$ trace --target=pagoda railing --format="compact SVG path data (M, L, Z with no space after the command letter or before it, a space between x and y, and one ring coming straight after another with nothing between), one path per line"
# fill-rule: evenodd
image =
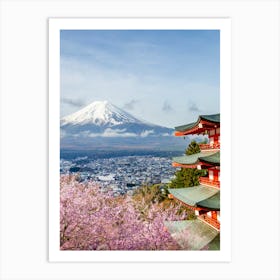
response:
M209 186L213 187L217 187L220 188L220 181L214 180L210 180L209 177L200 177L199 180L200 184Z
M220 149L220 143L214 143L210 144L199 144L200 149L201 151L205 150L209 150Z
M213 218L208 216L207 214L203 214L198 216L199 219L204 221L214 227L215 229L220 230L220 223L217 219L213 219Z

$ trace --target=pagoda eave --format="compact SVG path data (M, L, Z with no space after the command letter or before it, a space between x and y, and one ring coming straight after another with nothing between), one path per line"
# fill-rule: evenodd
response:
M196 167L200 164L199 163L195 164L189 164L191 165L178 163L176 162L172 162L172 166L174 167L189 168L198 168Z
M197 135L201 134L205 134L206 129L207 130L209 130L213 127L208 126L210 127L204 127L202 128L196 127L186 131L175 131L174 135L177 136L183 136L197 134Z
M174 134L176 136L181 136L197 134L204 134L208 131L215 128L219 127L219 123L215 123L204 120L200 120L200 121L196 123L193 127L189 127L185 129L187 130L181 129L183 130L178 130L178 127Z
M185 206L190 209L196 211L194 210L201 211L210 211L206 208L204 208L196 206L192 206L183 201L171 194L168 195L169 199L175 199L180 202Z
M202 169L208 167L212 167L212 165L208 163L200 162L198 162L194 164L185 164L174 162L172 162L172 166L174 167L189 168L197 168L199 165Z
M205 151L191 155L186 155L178 157L173 157L172 159L172 163L173 167L192 168L196 168L200 165L200 168L205 168L214 166L219 165L219 156L220 156L219 152L213 151L206 152Z
M215 188L220 189L220 181L217 181L209 180L208 176L207 178L203 177L200 177L199 179L199 183L202 185L209 187L211 187Z
M199 216L196 218L206 223L210 226L211 226L217 230L220 231L220 223L216 220L208 216L206 215L208 214L203 214Z
M201 185L197 186L184 188L169 189L169 198L173 198L181 202L185 205L189 207L195 207L191 209L198 210L220 210L220 194L219 189L208 187Z

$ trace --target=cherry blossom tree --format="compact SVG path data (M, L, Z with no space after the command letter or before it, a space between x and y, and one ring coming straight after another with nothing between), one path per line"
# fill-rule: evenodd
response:
M164 226L164 221L178 220L182 220L186 218L186 211L179 211L180 206L173 204L163 210L158 203L151 203L147 204L144 199L137 201L131 196L126 195L122 196L114 196L112 192L106 191L93 182L81 183L76 180L75 176L67 175L62 175L60 181L60 236L61 250L180 250L181 248L174 240Z

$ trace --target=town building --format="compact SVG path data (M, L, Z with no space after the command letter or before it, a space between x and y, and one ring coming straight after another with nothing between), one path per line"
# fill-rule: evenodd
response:
M207 171L207 176L200 177L198 186L178 188L169 188L169 198L178 200L187 207L194 210L197 219L193 220L165 222L165 226L169 231L174 239L180 244L192 250L199 250L203 249L214 250L219 250L220 246L220 114L202 115L198 117L197 121L186 125L175 127L175 136L200 135L208 135L208 143L199 144L200 152L195 154L178 157L173 158L172 164L174 167L203 169ZM184 241L181 233L187 229L188 235Z

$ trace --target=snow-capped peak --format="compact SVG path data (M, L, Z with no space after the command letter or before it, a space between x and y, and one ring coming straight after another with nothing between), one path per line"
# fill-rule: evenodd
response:
M135 123L135 122L139 123L140 121L121 109L115 106L107 101L95 101L82 109L72 114L65 117L61 119L61 125L71 124L72 125L83 124L83 125L87 124L104 125L117 125L127 123Z

